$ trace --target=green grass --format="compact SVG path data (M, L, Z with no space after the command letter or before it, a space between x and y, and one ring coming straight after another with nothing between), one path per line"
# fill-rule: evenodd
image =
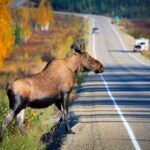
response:
M84 79L87 75L87 73L85 72L82 72L78 73L76 77L77 85L80 86L84 81Z
M38 144L39 142L33 138L31 134L30 134L26 136L24 134L24 136L20 134L17 135L16 133L13 137L11 136L12 137L8 137L4 136L6 137L4 138L0 148L2 149L0 150L35 150L39 148L40 149L44 148L44 145L42 148L42 145L37 146L39 145Z
M27 108L26 110L25 123L25 127L27 134L22 134L15 124L16 124L15 121L4 131L4 134L2 143L0 143L0 149L3 150L31 150L44 149L45 145L40 144L40 139L42 134L43 134L52 127L53 123L49 121L49 123L47 123L47 121L53 112L53 107L48 108L39 110L32 110L31 108ZM0 127L1 125L3 120L7 114L8 110L8 100L4 91L1 91L0 94ZM45 122L46 120L46 124Z

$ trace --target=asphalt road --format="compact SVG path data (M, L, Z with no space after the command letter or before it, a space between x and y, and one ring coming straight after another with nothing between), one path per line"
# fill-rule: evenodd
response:
M70 123L76 134L74 135L67 135L62 132L63 126L54 136L54 142L48 145L47 149L78 150L141 150L150 150L150 62L144 59L130 50L127 50L125 45L120 36L118 29L111 22L108 18L100 16L91 16L90 19L92 23L91 27L98 27L100 32L97 34L91 34L90 40L92 52L91 50L92 55L102 62L104 64L105 72L101 75L99 74L89 73L84 83L78 91L78 97L69 108L70 116Z

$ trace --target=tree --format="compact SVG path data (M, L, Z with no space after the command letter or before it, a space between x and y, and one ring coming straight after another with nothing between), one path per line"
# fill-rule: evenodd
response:
M145 17L149 18L150 16L150 0L133 0L135 1L129 0L123 0L119 1L115 0L73 0L46 0L51 2L53 7L55 10L72 11L83 13L91 13L107 15L119 14L124 16L133 17Z
M27 41L31 35L30 22L30 15L29 8L25 7L21 7L23 8L18 9L17 13L18 23L20 25L16 25L16 30L18 26L21 28L22 33L22 37L25 42L27 42Z
M49 25L53 23L54 21L52 11L52 9L49 3L46 3L45 0L41 0L38 8L34 8L32 15L33 20L37 23L35 24L40 27L43 32L43 30L47 30L49 29Z
M6 58L10 51L14 43L13 30L12 31L13 25L13 21L11 17L10 9L9 8L9 2L10 4L11 0L0 0L0 67L4 66L3 65L3 60Z

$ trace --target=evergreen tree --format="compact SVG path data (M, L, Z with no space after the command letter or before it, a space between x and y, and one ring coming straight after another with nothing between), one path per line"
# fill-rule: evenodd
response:
M50 0L54 9L57 10L69 11L73 11L81 13L91 13L105 15L111 15L109 16L115 15L119 15L125 17L150 17L150 0L133 0L135 1L129 0L120 0L122 1L114 0L73 0Z

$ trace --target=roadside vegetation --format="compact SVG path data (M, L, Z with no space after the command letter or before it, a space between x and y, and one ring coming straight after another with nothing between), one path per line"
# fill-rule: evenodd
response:
M150 30L149 28L150 24L150 20L148 19L122 19L119 21L119 25L123 31L132 36L136 39L140 38L144 38L142 37L149 39L150 39ZM148 51L145 51L141 52L141 54L149 59L150 59L150 47Z
M10 9L11 0L0 0L1 9L0 10L0 19L0 31L1 29L0 38L0 103L0 127L2 124L2 122L8 112L8 99L5 92L6 83L10 82L16 78L27 76L39 72L43 68L48 61L54 58L63 58L67 57L71 50L71 46L76 39L81 38L87 40L89 32L88 21L82 18L68 15L63 15L53 14L51 5L44 0L41 0L39 7L35 8L22 7L18 9ZM25 122L25 127L27 134L22 134L18 128L15 121L5 130L3 141L0 145L0 149L5 150L21 150L19 149L27 150L44 149L45 145L40 143L40 139L44 132L49 131L53 124L50 118L55 111L53 106L45 109L38 110L34 110L29 108L26 109ZM80 73L77 77L77 84L76 86L80 85L83 80L84 74ZM74 90L71 96L71 101L77 96Z
M124 29L124 31L125 31L129 34L133 36L134 38L138 38L142 37L150 39L150 32L149 28L150 24L150 20L146 19L122 19L119 21L119 25L123 27L122 29Z

